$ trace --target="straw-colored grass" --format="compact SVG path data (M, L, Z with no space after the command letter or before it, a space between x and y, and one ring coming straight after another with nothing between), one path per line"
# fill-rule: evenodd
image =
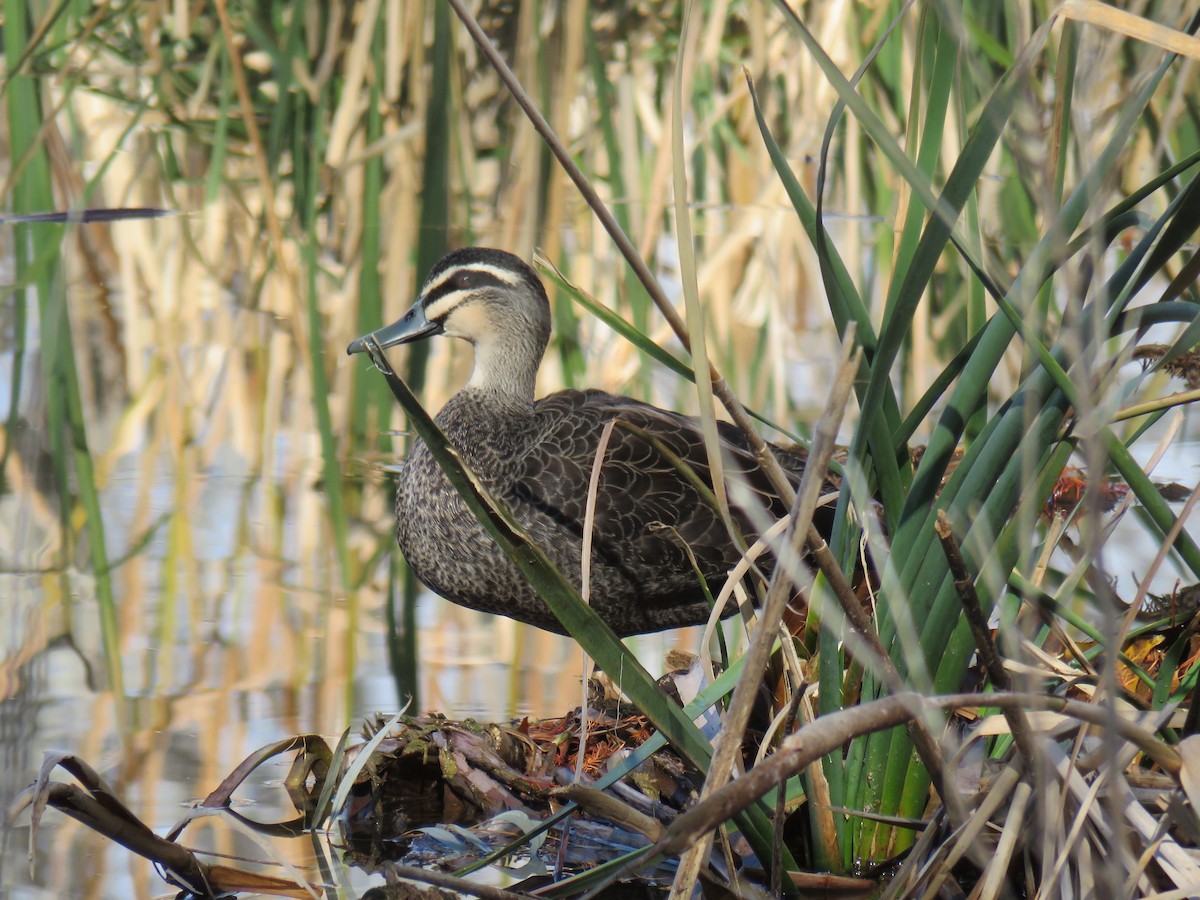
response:
M240 683L314 684L319 708L346 710L363 640L386 620L399 693L418 691L415 589L391 550L390 476L380 468L404 451L409 423L378 375L342 355L348 341L406 309L424 272L447 247L476 242L546 259L557 327L540 386L593 385L694 412L739 415L742 404L793 433L808 434L824 407L848 325L863 353L842 429L846 479L831 556L815 582L795 576L810 603L807 629L789 645L794 688L811 681L814 723L864 722L817 763L782 741L797 763L783 775L808 796L811 841L772 849L768 799L747 795L739 823L765 865L840 871L881 863L913 846L894 893L931 891L963 857L980 893L1196 890L1200 871L1156 829L1169 818L1128 801L1141 768L1161 768L1187 791L1196 671L1192 635L1160 625L1155 651L1135 643L1154 628L1130 601L1184 596L1200 575L1191 506L1168 505L1142 470L1144 441L1193 442L1175 383L1129 364L1138 343L1168 344L1167 362L1198 344L1195 237L1200 144L1195 23L1189 4L1162 0L1123 10L1097 2L734 4L476 4L474 14L663 290L641 283L447 4L370 0L353 4L150 3L80 8L5 2L4 193L12 213L146 206L175 214L108 224L5 224L14 370L0 469L10 570L42 573L42 584L6 592L30 623L85 591L84 615L113 694L195 694L167 661L180 652L200 661L214 632L245 649ZM939 702L903 706L889 696L954 694L990 639L1000 662L988 682L1020 698L961 741ZM393 361L429 410L463 383L470 350L445 340ZM16 696L17 672L52 641L48 628L26 624L5 652L3 699ZM863 555L863 523L878 521L869 551L881 579L861 609L837 585ZM478 649L541 659L543 636L498 621ZM684 717L664 707L645 710L693 764L707 759ZM977 743L996 767L961 798L959 750ZM647 342L725 381L697 385L648 359ZM580 292L617 312L635 337L621 341L576 298ZM1091 705L1064 707L1069 734L1035 715L1044 693ZM657 301L685 316L697 354L689 359ZM595 655L622 653L585 629L578 639ZM1149 738L1118 725L1136 705ZM1115 556L1134 539L1150 543L1147 555ZM972 584L951 575L956 545ZM945 548L934 530L939 511L949 514ZM924 830L894 825L894 817L931 820ZM211 565L208 547L236 546ZM1086 474L1060 480L1070 460ZM245 487L222 493L222 474ZM866 635L847 624L868 615Z

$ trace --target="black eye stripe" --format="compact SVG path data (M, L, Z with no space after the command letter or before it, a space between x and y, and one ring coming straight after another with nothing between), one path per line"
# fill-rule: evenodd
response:
M507 283L487 271L464 269L445 279L424 296L424 304L427 308L442 298L457 291L472 290L487 287L510 287Z

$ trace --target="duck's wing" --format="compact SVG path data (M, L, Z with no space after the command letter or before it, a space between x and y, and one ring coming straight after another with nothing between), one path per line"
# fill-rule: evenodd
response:
M694 579L692 558L706 576L723 574L736 561L740 553L711 501L712 478L699 424L694 418L600 391L562 391L539 401L534 409L539 438L529 449L516 488L523 500L555 519L562 526L582 537L590 477L606 423L614 423L601 468L592 534L593 546L600 555L649 571L666 567ZM746 486L746 491L730 491L739 511L737 525L748 540L785 511L738 429L723 422L719 427L727 481ZM803 466L803 455L783 450L785 466L797 481ZM680 470L685 467L695 474L693 481Z

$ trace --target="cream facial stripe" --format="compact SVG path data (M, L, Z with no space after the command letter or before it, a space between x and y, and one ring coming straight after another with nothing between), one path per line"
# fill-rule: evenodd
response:
M431 322L439 322L443 320L462 302L474 294L474 290L459 290L443 294L430 303L426 300L425 313L426 319Z
M521 276L513 271L492 265L476 263L452 268L438 275L424 288L424 301L426 318L430 321L441 321L481 287L506 285L515 287L521 283ZM473 283L465 287L457 284L455 278L466 273Z

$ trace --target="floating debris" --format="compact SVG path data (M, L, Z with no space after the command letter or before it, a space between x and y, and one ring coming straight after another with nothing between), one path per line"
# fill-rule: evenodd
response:
M1086 474L1079 468L1071 466L1064 469L1052 489L1044 511L1047 518L1058 516L1068 517L1079 505L1087 491L1089 484ZM1127 484L1101 479L1096 486L1100 494L1101 507L1106 512L1111 511L1130 492Z
M1161 369L1170 375L1184 380L1190 390L1200 388L1200 350L1193 349L1180 354L1161 364ZM1137 347L1133 353L1133 359L1141 361L1145 369L1162 359L1172 348L1168 344L1148 344Z

